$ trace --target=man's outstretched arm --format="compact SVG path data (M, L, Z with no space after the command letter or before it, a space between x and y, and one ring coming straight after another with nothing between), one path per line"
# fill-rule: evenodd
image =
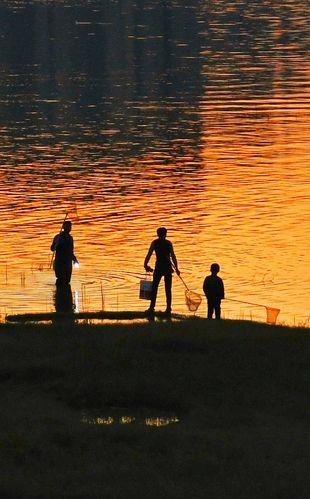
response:
M153 272L153 270L148 264L154 250L154 242L152 242L150 246L149 250L145 258L144 263L144 267L147 272Z

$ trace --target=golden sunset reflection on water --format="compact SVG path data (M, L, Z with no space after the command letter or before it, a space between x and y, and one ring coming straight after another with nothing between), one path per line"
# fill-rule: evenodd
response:
M283 11L261 12L260 2L254 2L241 17L231 2L222 1L212 7L195 2L190 9L172 7L171 19L181 20L186 29L178 30L174 23L164 28L170 32L167 41L158 19L152 26L148 24L157 7L154 2L147 2L138 29L133 22L122 25L117 35L107 24L104 32L96 17L105 15L95 1L83 6L68 1L69 8L49 11L50 3L46 2L44 13L57 12L58 32L46 31L43 23L36 25L37 49L21 56L21 61L6 45L1 59L0 104L2 111L0 157L1 204L0 211L0 314L53 311L54 275L50 267L52 237L58 232L66 212L76 204L79 220L73 219L73 235L80 268L73 271L72 290L80 311L111 310L145 310L149 302L139 300L139 279L144 276L143 261L158 226L166 226L177 256L182 276L192 290L201 293L203 280L213 262L219 262L227 297L282 309L277 322L309 326L309 147L309 70L305 47L306 21L302 2L284 1ZM266 309L227 301L222 304L223 317L266 321ZM127 58L121 60L115 44L110 43L103 71L98 63L88 64L79 56L86 51L97 61L103 36L126 39ZM183 284L175 275L173 286L173 312L186 313ZM61 58L46 63L48 42L54 50L59 42L57 35L67 42ZM3 12L12 23L28 18L21 4L19 13L9 6ZM161 287L158 299L158 310L166 308ZM204 300L197 313L205 316ZM255 23L256 31L248 27L248 22Z

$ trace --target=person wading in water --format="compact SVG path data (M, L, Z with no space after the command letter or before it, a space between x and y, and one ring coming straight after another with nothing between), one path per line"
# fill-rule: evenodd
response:
M56 277L56 286L65 286L69 284L71 279L72 269L72 262L78 263L76 256L74 254L74 245L73 238L70 234L71 229L72 225L71 221L66 220L63 224L62 231L54 237L51 247L51 251L55 252L54 269Z
M171 314L172 293L171 295L173 266L178 276L180 274L176 257L174 252L172 243L166 239L167 229L163 227L157 228L158 239L154 240L151 244L148 252L145 258L144 267L147 272L153 272L153 269L148 264L153 253L155 250L156 258L155 269L154 269L152 289L150 306L147 312L153 314L154 312L158 288L161 278L164 277L165 284L166 302L167 305L165 313L167 314Z

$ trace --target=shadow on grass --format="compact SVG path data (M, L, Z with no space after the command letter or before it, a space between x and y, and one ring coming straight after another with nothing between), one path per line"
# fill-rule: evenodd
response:
M4 471L0 483L3 497L10 494L14 497L139 497L145 495L150 498L167 497L224 498L306 497L307 469L306 465L307 445L304 435L306 431L309 381L307 369L309 330L266 326L262 324L231 321L212 322L198 319L177 323L106 326L0 326L1 384L2 410L0 416L0 462ZM181 417L181 423L155 429L141 425L86 425L82 423L81 412L108 414L112 407L125 408L127 413L159 413L172 412Z

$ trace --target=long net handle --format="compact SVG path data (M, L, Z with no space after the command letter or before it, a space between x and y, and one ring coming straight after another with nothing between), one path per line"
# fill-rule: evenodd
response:
M251 302L244 301L235 299L227 298L225 298L225 301L231 301L240 303L245 304L256 306L267 308L265 305L255 303Z
M189 290L189 289L183 278L181 277L182 276L177 274L179 278L187 290ZM175 265L174 265L172 261L171 260L171 265L174 271L176 271Z
M188 286L187 285L183 279L179 274L178 276L179 278L187 290L189 290Z

